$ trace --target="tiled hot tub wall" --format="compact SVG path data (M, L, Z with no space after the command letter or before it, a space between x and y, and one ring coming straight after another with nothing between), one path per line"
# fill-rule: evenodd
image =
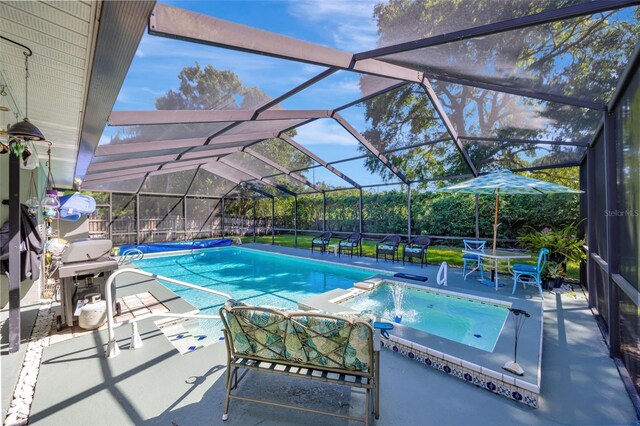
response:
M414 360L426 366L434 368L468 383L521 403L528 405L534 408L538 408L539 394L539 387L502 373L494 371L426 347L408 341L391 335L390 338L382 338L382 346L392 351Z

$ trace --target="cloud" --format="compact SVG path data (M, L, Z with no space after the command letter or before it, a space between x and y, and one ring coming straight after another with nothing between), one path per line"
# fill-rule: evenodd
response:
M106 145L110 143L112 138L112 135L109 134L108 135L106 131L104 132L99 141L98 145Z
M246 86L258 87L273 97L278 96L323 71L324 67L260 55L203 45L145 35L140 44L138 51L143 53L136 56L131 68L128 78L134 82L134 87L145 85L153 86L154 89L164 83L162 94L170 88L177 88L179 83L177 77L179 72L185 67L194 65L197 60L202 66L210 65L220 70L229 70L235 73ZM149 80L150 73L154 76L154 80ZM133 81L136 77L140 81Z
M297 134L295 139L303 145L310 145L351 146L358 145L358 141L332 120L326 119L320 119L303 126L296 128Z
M377 32L377 25L373 17L373 8L379 1L361 0L353 0L340 2L323 0L305 0L301 1L291 1L290 14L297 19L306 20L317 25L324 31L328 28L332 28L332 38L336 48L351 52L363 51L375 48L378 37Z

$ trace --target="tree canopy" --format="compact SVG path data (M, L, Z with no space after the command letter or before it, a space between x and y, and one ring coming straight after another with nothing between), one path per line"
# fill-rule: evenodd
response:
M482 171L498 168L518 168L574 162L580 159L584 148L565 145L514 143L513 139L569 141L589 141L600 118L600 112L438 80L438 76L491 82L510 87L529 88L576 98L607 102L640 34L637 8L630 12L611 11L475 39L445 44L431 48L392 55L380 59L425 72L476 167ZM539 12L580 2L576 1L524 1L513 2L486 0L391 0L377 5L374 10L379 35L378 46L385 46ZM390 150L449 136L422 88L416 84L403 87L368 101L364 105L368 128L364 134L373 144ZM469 169L451 140L410 149L391 157L392 161L413 180L469 173ZM378 161L370 161L367 165L370 170L392 177ZM467 140L463 137L486 138L486 141Z

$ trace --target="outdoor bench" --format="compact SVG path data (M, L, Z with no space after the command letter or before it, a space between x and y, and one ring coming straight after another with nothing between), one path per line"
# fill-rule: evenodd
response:
M248 306L230 300L220 310L227 351L226 393L223 420L228 418L229 405L232 398L355 420L370 424L371 410L377 419L379 414L379 340L375 335L372 326L366 321L305 311L283 312L276 309ZM239 395L236 391L240 382L249 370L359 388L365 389L364 417L360 417L324 411ZM373 399L373 411L369 408Z

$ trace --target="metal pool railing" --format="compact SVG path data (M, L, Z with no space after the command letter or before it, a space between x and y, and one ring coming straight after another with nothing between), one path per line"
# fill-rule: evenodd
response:
M124 273L131 273L155 279L169 282L173 284L216 295L224 298L228 300L233 297L225 293L201 287L167 277L131 268L126 268L115 271L108 279L105 286L107 310L108 334L108 341L106 355L107 358L112 358L118 356L120 352L115 336L113 313L112 286L114 285L116 277ZM157 317L192 318L199 319L220 319L220 317L215 315L185 314L171 313L156 313L137 319L133 319L128 321L132 326L131 344L130 349L136 349L142 346L142 340L138 332L137 323L139 320Z
M135 261L140 260L144 258L144 253L140 250L136 248L126 249L122 254L121 252L118 262L119 265L128 264Z

